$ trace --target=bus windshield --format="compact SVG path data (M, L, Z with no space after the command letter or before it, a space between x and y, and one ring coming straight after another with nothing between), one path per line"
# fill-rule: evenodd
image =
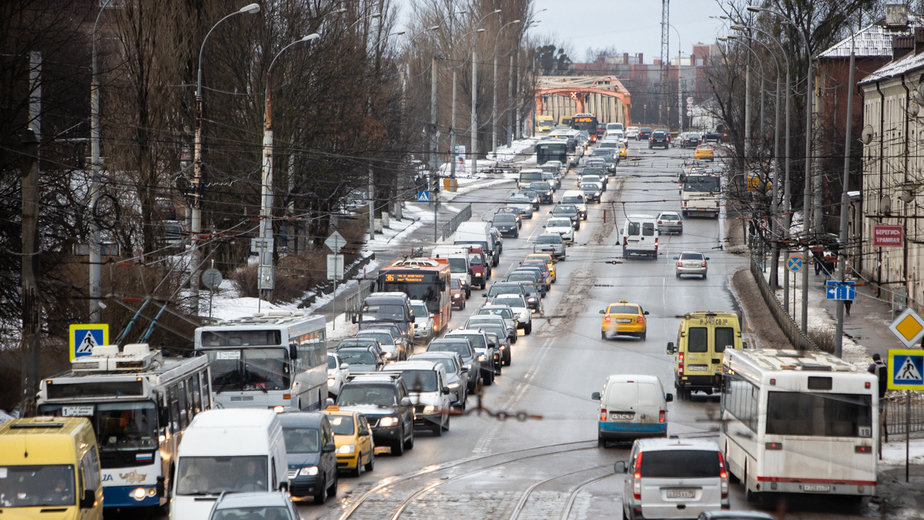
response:
M123 402L59 404L41 404L38 410L41 415L68 416L86 416L92 423L97 436L98 446L104 461L116 455L110 452L121 452L157 449L157 415L154 403L147 401ZM130 457L134 462L134 454ZM104 467L112 466L104 463Z
M254 348L252 349L208 349L208 355L214 393L219 393L225 391L260 390L264 391L289 389L289 375L286 362L288 354L284 348Z
M704 175L690 175L685 178L683 185L683 190L687 192L697 192L718 193L720 190L720 182L718 176Z
M541 165L551 160L559 161L563 163L567 162L567 143L539 143L535 146L536 154L537 164ZM539 173L537 180L541 180L541 173Z

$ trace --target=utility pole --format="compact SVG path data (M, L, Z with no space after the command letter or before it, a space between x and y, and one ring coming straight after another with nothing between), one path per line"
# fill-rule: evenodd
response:
M522 135L521 130L522 123L521 114L521 110L520 61L520 51L519 44L520 40L518 37L517 41L516 56L517 56L516 63L515 92L515 97L514 101L515 107L515 114L514 118L515 122L514 129L514 139L520 139Z
M853 109L855 57L855 42L852 33L851 38L851 51L849 63L848 93L847 104L847 121L845 137L844 165L840 213L840 231L839 235L840 247L838 253L838 266L841 282L845 282L846 274L846 248L848 237L849 174L850 170L851 132L852 127L851 118ZM845 305L844 300L838 300L837 305L834 355L842 358L843 328Z
M506 127L507 143L508 147L512 147L513 136L512 133L512 120L513 114L509 107L513 99L513 82L514 60L514 53L511 53L509 57L508 80L508 93L506 106L505 110L507 115L507 129Z
M91 55L90 126L91 160L92 173L90 191L90 203L91 213L96 207L99 196L99 191L101 164L100 158L99 101L99 86L97 74L96 31L101 15L111 0L104 1L96 18L91 36ZM89 261L89 323L99 323L101 319L100 303L101 289L101 270L100 229L96 219L91 216L90 220Z
M21 208L22 212L21 237L21 306L22 327L21 348L22 352L21 371L21 387L22 391L21 408L22 417L33 415L35 410L35 396L39 388L40 364L40 351L39 336L42 312L41 300L37 280L40 270L37 226L39 199L38 181L39 159L38 136L30 128L23 137L22 144L23 153L21 167ZM38 75L34 59L32 69L34 76ZM40 86L33 86L32 92L40 92ZM33 59L37 56L41 59L39 53L33 53ZM38 122L37 118L30 118L34 122Z
M477 33L473 36L472 57L472 75L471 98L471 118L470 122L471 128L470 142L471 166L470 173L473 177L477 172L477 126L478 122L477 111L477 94L478 90L477 77L477 70L478 66L477 55Z
M430 168L432 179L431 203L433 207L434 237L434 244L438 240L437 236L438 232L438 209L437 196L440 179L438 161L436 152L437 148L437 140L436 136L437 130L437 84L438 78L437 59L437 55L433 54L431 58L431 82L430 105Z

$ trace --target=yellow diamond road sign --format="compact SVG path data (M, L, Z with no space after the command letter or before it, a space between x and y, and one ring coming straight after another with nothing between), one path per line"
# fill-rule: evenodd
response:
M911 308L908 308L898 316L892 323L889 328L901 342L908 347L912 347L916 343L924 336L924 320L914 312Z

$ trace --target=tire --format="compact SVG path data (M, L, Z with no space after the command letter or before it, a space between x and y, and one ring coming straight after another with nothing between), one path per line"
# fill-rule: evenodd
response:
M465 298L466 300L470 298L471 294L471 290L470 287L467 287L465 293Z
M511 354L509 349L506 349L503 358L503 363L506 367L511 365Z
M414 446L414 441L413 428L412 426L411 434L410 438L404 442L404 446L406 450L412 450Z
M335 472L335 475L332 483L328 490L328 496L333 497L337 496L338 488L338 479Z
M602 340L606 340L607 339L605 331L601 331L601 338Z
M525 335L530 335L532 330L532 324L531 322L527 324L524 329L525 333Z
M641 341L645 341L647 337L647 332L648 331L644 332L640 335L640 339Z
M702 275L702 279L705 280L707 279L707 273L705 273Z
M442 436L443 428L441 422L437 423L432 426L431 430L434 436L438 437Z
M370 454L370 458L368 463L366 463L364 467L365 471L370 472L374 470L375 460L374 449Z
M405 450L404 443L403 439L398 438L391 447L391 454L397 456L402 456Z
M445 423L442 427L443 431L447 431L447 433L450 429L450 417L451 416L447 415Z
M359 478L362 475L364 467L362 463L362 458L360 454L360 458L357 462L356 468L349 474L353 477Z
M324 504L327 498L327 486L326 482L322 481L322 485L319 488L314 497L314 504Z
M597 446L601 448L605 448L605 440L600 436L598 436Z
M491 386L493 383L493 371L489 374L483 371L482 374L482 382L483 386Z
M623 258L628 258L628 253L626 248L624 246L623 248Z

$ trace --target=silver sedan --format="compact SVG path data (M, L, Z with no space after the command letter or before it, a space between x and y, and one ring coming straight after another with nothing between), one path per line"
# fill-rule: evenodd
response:
M702 253L698 252L682 252L679 256L675 256L676 264L675 273L677 278L681 278L684 275L695 275L699 276L703 279L707 279L708 262L709 258Z

